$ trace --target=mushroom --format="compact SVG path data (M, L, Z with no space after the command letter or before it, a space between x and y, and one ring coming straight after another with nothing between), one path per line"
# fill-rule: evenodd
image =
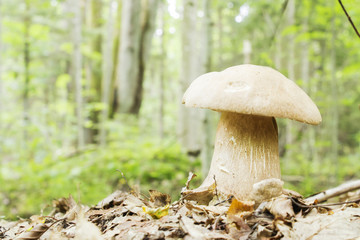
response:
M278 132L275 117L286 118L309 124L316 125L322 121L321 116L317 107L306 93L293 82L277 71L269 67L245 64L228 68L221 72L213 72L202 75L193 81L183 96L183 103L188 107L206 108L221 112L216 134L216 139L213 156L209 172L201 186L192 192L200 192L210 188L216 180L216 191L226 196L232 195L238 199L243 200L249 199L254 184L264 179L281 178L278 148Z

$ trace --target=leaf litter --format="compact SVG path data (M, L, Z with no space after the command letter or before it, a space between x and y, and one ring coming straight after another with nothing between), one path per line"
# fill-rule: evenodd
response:
M299 193L282 189L282 184L277 180L266 180L254 187L253 200L247 201L241 201L232 197L221 200L217 194L215 185L200 191L189 190L189 182L194 178L195 174L190 174L188 181L182 191L182 197L177 201L171 203L170 195L154 190L149 191L149 199L132 191L116 191L91 208L78 204L71 196L53 201L53 210L49 216L33 216L27 220L22 219L14 222L0 220L0 239L36 240L53 239L82 239L87 240L108 239L145 240L166 239L239 239L244 240L265 239L360 239L360 209L357 202L333 205L308 204Z

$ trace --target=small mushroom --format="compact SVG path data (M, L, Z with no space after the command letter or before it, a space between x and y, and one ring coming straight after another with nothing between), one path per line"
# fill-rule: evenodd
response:
M278 132L275 117L287 118L314 125L319 124L322 119L317 107L306 93L293 82L277 71L269 67L246 64L228 68L221 72L213 72L202 75L193 81L183 96L183 103L188 107L208 108L222 113L217 129L214 152L209 172L201 186L193 191L203 191L216 183L217 192L227 196L232 195L239 199L249 199L254 184L265 179L276 178L281 179L278 146Z

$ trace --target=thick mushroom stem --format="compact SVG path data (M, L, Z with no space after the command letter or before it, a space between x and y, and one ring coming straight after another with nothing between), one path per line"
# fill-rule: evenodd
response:
M217 192L227 195L232 195L239 199L244 200L248 199L254 183L270 178L280 178L280 167L278 151L278 135L276 122L273 117L267 117L251 115L247 115L229 112L223 112L217 129L215 147L210 169L208 175L199 189L210 186L216 181Z

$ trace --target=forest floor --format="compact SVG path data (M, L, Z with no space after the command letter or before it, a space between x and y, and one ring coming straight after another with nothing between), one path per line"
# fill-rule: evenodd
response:
M213 188L189 198L184 193L191 191L184 187L182 196L179 200L172 203L169 195L161 193L155 190L149 190L150 198L137 194L131 191L127 192L117 191L107 197L92 208L76 203L72 196L55 200L53 212L48 216L35 215L27 219L21 219L17 221L11 221L0 220L0 239L21 239L25 240L48 239L81 239L85 240L100 239L146 239L150 240L157 239L301 239L360 239L360 209L358 200L332 204L307 203L298 193L283 189L278 196L267 199L262 196L254 201L239 201L234 198L219 200ZM267 189L260 189L259 193ZM194 201L197 197L201 201Z

